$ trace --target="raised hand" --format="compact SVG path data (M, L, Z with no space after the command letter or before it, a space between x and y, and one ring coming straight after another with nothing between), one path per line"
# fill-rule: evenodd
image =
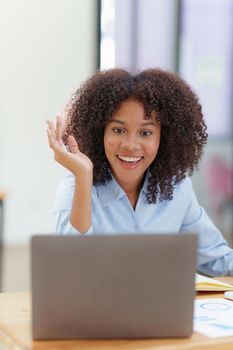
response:
M54 159L59 163L70 171L76 176L82 176L86 174L93 174L93 165L90 159L83 153L79 150L78 145L74 137L71 134L68 138L68 143L70 152L67 151L63 143L62 138L62 118L57 116L56 121L56 128L51 120L47 121L48 128L47 131L49 146L53 150L54 154Z

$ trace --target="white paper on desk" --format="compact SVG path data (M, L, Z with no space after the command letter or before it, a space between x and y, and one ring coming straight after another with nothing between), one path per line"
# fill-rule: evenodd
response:
M210 298L204 299L195 300L194 313L194 331L207 335L206 336L214 338L218 337L231 336L233 335L233 302L222 298Z

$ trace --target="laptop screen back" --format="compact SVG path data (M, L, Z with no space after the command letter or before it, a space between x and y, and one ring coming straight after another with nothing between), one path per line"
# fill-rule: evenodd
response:
M188 336L192 333L193 311L193 301L195 293L194 284L196 264L196 251L197 237L193 234L163 234L129 235L66 236L45 235L33 236L31 243L32 304L32 323L34 339L101 338L128 338L173 337Z

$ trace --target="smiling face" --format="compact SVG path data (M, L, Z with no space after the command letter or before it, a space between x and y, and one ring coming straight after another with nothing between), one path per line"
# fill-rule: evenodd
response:
M123 102L119 108L109 121L105 129L104 136L104 143L105 153L110 165L112 173L120 185L125 191L137 192L142 183L145 172L154 160L157 154L160 142L160 125L156 118L156 113L153 111L151 119L145 119L145 111L142 103L133 99L130 99Z

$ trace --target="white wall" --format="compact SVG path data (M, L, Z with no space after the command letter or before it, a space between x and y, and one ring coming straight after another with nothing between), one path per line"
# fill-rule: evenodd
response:
M63 171L53 160L53 156L47 144L45 118L53 118L62 110L70 95L79 85L84 80L96 70L96 8L97 2L92 0L0 0L0 188L7 191L7 199L5 205L5 218L4 241L8 244L24 244L32 233L52 232L54 225L52 212L54 193Z

